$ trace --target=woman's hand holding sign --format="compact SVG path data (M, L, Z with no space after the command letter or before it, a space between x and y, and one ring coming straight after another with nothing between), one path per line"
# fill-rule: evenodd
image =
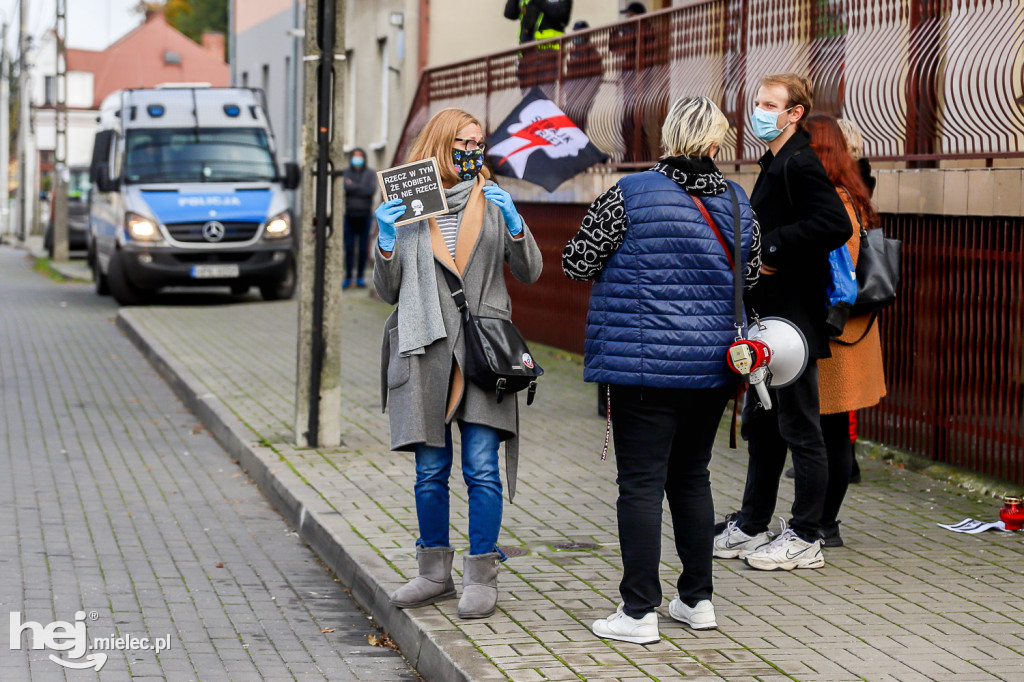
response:
M378 246L382 252L393 252L396 238L396 231L395 222L408 211L401 198L395 198L379 205L375 211L379 230L378 239Z
M522 220L515 207L511 195L506 191L496 185L488 185L483 188L483 193L486 199L490 201L499 208L506 223L509 233L514 237L518 237L523 231L523 227Z

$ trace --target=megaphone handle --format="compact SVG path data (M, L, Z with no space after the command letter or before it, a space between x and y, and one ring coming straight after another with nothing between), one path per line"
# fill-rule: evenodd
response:
M761 403L764 409L768 411L772 409L772 404L767 386L764 381L753 384L756 390Z

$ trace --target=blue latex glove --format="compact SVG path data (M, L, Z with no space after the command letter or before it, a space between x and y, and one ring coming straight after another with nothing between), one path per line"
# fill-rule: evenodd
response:
M516 209L512 198L510 194L496 185L488 185L483 188L483 193L486 199L490 201L499 208L504 219L509 232L511 236L515 237L523 232L523 226L521 218Z
M382 251L390 252L394 250L396 235L395 221L401 217L407 210L399 197L379 205L375 211L375 216L379 227L378 244Z

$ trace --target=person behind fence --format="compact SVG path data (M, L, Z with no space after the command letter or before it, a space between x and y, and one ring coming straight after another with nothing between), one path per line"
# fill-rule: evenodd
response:
M399 305L385 322L381 361L382 405L389 411L391 449L415 453L415 503L420 536L416 543L419 575L391 595L391 603L400 608L418 607L456 596L451 570L455 551L450 540L449 481L453 460L452 423L457 423L461 433L461 463L468 494L469 553L464 556L463 593L457 608L460 618L478 618L492 615L496 606L498 563L506 558L497 545L503 507L498 458L499 442L506 442L506 458L518 457L518 407L515 393L499 401L495 394L464 380L465 346L461 317L443 273L446 269L458 278L472 314L511 319L511 306L503 275L506 261L514 277L528 285L538 280L542 269L541 252L509 194L490 181L483 163L484 137L480 120L460 109L444 109L432 117L412 144L407 162L437 158L450 212L436 218L395 227L406 211L399 198L381 204L376 211L379 233L375 254L374 287L385 302Z
M840 337L830 340L831 357L819 360L820 423L828 457L828 483L821 519L821 538L824 547L839 547L844 545L839 530L838 514L849 486L854 455L850 434L850 413L878 404L886 392L879 331L873 315L862 315L848 319ZM834 117L815 112L808 117L805 127L811 138L811 146L820 159L829 178L837 188L851 222L855 227L847 245L855 267L860 249L861 229L870 229L878 226L878 216L871 203L868 189L864 184L858 164L848 150L846 138Z
M572 8L572 0L506 0L504 11L505 18L519 22L519 31L518 40L520 44L561 37L569 24ZM558 41L553 41L520 54L520 60L517 66L517 72L521 87L529 88L540 83L551 83L557 78L559 69L558 52L560 46Z
M791 73L763 77L755 99L750 131L769 146L759 161L761 169L750 198L763 230L761 279L745 299L749 315L782 317L796 325L806 338L810 358L801 376L785 388L771 389L772 410L763 410L752 387L748 389L743 412L742 433L749 450L747 477L740 511L714 539L716 558L743 558L750 567L762 570L812 569L824 566L819 533L828 477L828 461L819 418L818 360L830 356L827 322L827 287L830 282L829 253L847 242L853 231L845 209L810 143L810 136L803 128L812 107L812 87L807 79ZM795 472L795 496L790 525L773 539L768 529L776 504L788 447L792 455Z
M847 144L848 150L855 160L861 177L868 191L869 198L873 195L877 180L872 174L872 168L870 162L864 155L864 144L862 134L854 122L848 119L840 118L837 122L842 131Z
M610 422L613 427L618 488L617 515L623 566L620 594L622 601L616 612L593 623L593 632L600 637L645 644L660 639L656 609L662 602L660 567L663 499L668 497L677 552L684 568L677 581L678 595L669 605L669 616L698 630L718 627L712 600L712 555L714 508L708 468L721 417L738 380L725 364L728 347L735 337L734 310L735 211L740 214L741 260L747 284L753 284L760 267L757 222L741 187L725 180L713 161L729 127L725 116L708 97L685 97L674 102L663 125L662 136L667 155L649 171L627 176L598 197L590 207L577 234L564 247L562 264L567 278L583 281L594 279L587 319L584 379L590 382L606 382L610 387Z
M379 190L375 171L366 164L366 152L360 148L354 148L350 154L350 164L344 171L345 206L344 227L345 275L342 288L347 289L352 286L354 274L356 286L361 288L365 287L364 274L369 252L369 236L374 199Z

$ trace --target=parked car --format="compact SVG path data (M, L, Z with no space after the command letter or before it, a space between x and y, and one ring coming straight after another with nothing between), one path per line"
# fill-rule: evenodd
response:
M67 182L68 231L69 249L73 251L81 251L88 249L89 195L91 188L88 167L70 167ZM54 206L55 194L50 192L50 215L44 235L44 246L51 258L54 254L53 242L54 228Z
M299 186L299 166L288 162L279 173L272 134L258 89L173 87L113 92L102 104L90 171L92 190L89 220L89 257L98 294L111 293L120 304L138 304L163 286L229 286L234 293L244 293L255 285L267 301L292 297L296 283L296 243L286 190Z

